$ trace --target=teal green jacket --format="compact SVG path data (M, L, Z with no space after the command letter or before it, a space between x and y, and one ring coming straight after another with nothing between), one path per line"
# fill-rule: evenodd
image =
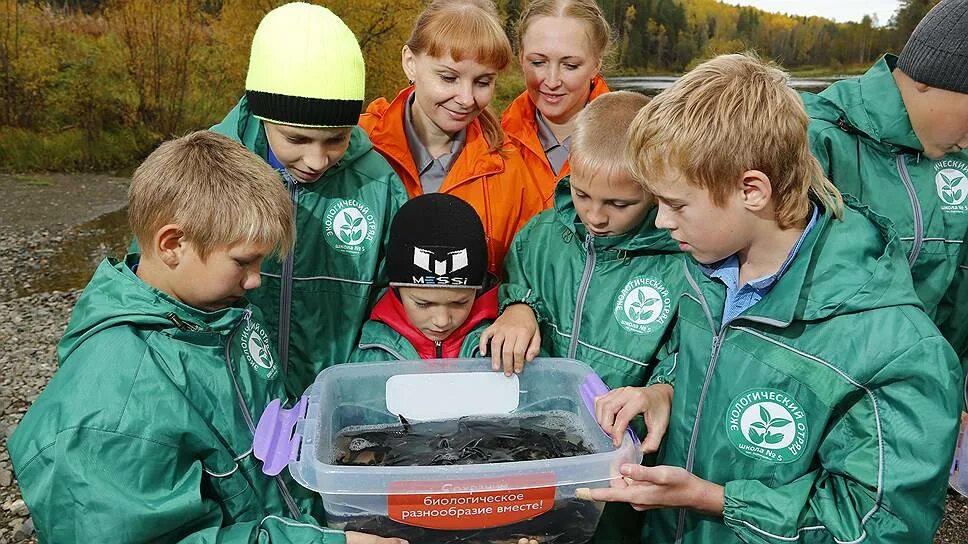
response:
M287 369L289 386L294 393L301 393L311 384L319 372L335 363L346 362L356 345L371 308L388 282L383 266L390 222L407 197L404 187L384 158L374 150L364 131L355 126L352 132L349 147L344 156L317 181L309 184L297 183L285 172L281 173L292 195L296 217L297 236L291 273L285 263L267 259L262 266L262 286L249 294L250 300L262 310ZM233 110L213 130L238 141L267 161L268 147L262 122L252 116L243 97Z
M274 399L287 400L281 372L268 335L254 310L244 304L218 311L204 312L185 305L146 285L130 270L138 255L130 255L127 261L104 260L79 299L58 348L59 370L19 424L8 445L16 476L42 542L344 543L342 532L321 528L308 514L320 515L320 501L295 485L282 484L262 474L261 463L252 457L252 422L257 422L265 406ZM282 488L304 515L297 518L287 506Z
M554 208L541 212L516 235L505 262L505 282L499 290L502 310L512 303L526 303L535 311L542 337L542 353L549 356L574 358L589 364L610 388L645 385L660 349L670 338L682 285L681 267L685 257L666 231L655 228L656 208L652 209L637 229L620 236L598 237L588 235L578 217L570 195L570 177L565 177L556 187ZM604 511L593 542L597 544L638 543L642 515L626 505L609 504Z
M788 269L761 301L730 322L721 324L726 293L724 284L705 275L692 259L682 268L688 287L679 304L677 357L665 359L657 368L654 379L674 384L671 418L659 461L664 464L683 467L702 479L726 486L723 518L699 514L692 510L662 509L647 517L648 542L698 544L813 542L930 543L942 516L949 469L957 431L962 377L956 356L924 311L912 286L907 263L888 221L863 208L846 210L843 223L823 214Z
M802 94L810 119L809 132L812 150L835 185L893 222L911 269L915 289L927 312L951 341L964 336L968 327L968 298L942 300L950 288L957 292L968 288L959 286L958 259L968 227L968 152L952 153L936 161L922 155L923 146L915 134L892 73L897 59L892 55L886 55L860 78L839 81L817 95L806 93Z
M669 334L681 290L681 268L684 257L666 231L654 228L656 209L651 210L637 229L623 235L598 238L586 233L570 197L570 179L566 177L558 184L553 208L536 215L516 236L506 259L506 282L500 288L501 310L514 303L526 303L536 312L542 335L542 351L549 356L575 358L589 364L611 388L644 385L657 351Z

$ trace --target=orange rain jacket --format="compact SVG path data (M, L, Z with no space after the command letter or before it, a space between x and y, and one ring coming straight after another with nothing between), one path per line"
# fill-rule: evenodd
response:
M490 151L479 121L475 119L467 128L467 142L443 182L440 192L454 195L469 203L480 216L487 236L489 271L502 278L504 258L517 231L546 206L542 190L515 147L508 145L500 152ZM367 132L374 146L386 159L401 179L411 198L422 193L419 175L405 136L404 125L405 104L413 90L412 86L400 92L391 103L380 97L372 102L360 119L359 125Z
M545 207L551 207L557 182L571 173L568 160L566 161L558 175L556 176L547 160L543 147L538 137L538 128L535 114L536 108L527 91L523 91L507 108L502 115L502 126L508 139L518 150L532 175L537 179L542 191ZM590 101L609 91L604 79L599 73L592 82L592 87L589 97Z

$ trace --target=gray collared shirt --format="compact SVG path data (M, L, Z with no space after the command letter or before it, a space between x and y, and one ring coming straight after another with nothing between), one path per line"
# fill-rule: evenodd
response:
M412 120L412 105L416 95L411 94L405 105L404 129L410 151L418 172L423 192L428 193L439 192L443 182L455 161L460 154L466 142L466 128L460 131L454 138L451 144L450 152L446 153L434 158L420 140L415 131Z
M556 176L560 172L569 155L572 137L570 136L559 142L551 128L544 119L540 112L536 110L535 115L537 123L538 137L550 165Z

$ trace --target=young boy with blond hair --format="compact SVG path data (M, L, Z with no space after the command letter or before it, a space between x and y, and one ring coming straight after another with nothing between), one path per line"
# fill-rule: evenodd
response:
M625 153L627 129L636 113L649 102L647 96L624 91L603 94L580 112L569 157L572 173L557 186L554 207L536 216L516 236L506 261L506 282L500 286L500 302L506 313L482 335L482 348L489 348L493 360L510 372L513 359L519 366L536 354L537 340L529 354L520 349L532 342L535 316L539 324L540 350L550 356L574 358L589 364L611 388L645 385L658 349L668 340L681 290L681 270L684 257L668 233L655 227L656 210L652 196L632 179ZM615 505L604 512L595 542L638 542L641 515ZM659 441L647 437L643 450L654 453Z
M657 197L659 210L656 220L692 256L683 271L686 290L679 302L675 354L660 362L648 386L610 392L596 401L600 424L614 433L624 426L623 409L644 414L650 435L665 435L658 467L623 465L620 487L586 492L591 499L628 502L638 509L653 509L646 521L649 543L814 542L929 542L940 520L957 425L961 374L955 354L920 307L905 259L887 221L861 206L845 205L809 150L805 109L781 70L748 55L723 55L700 65L654 99L632 122L628 148L635 178Z
M287 191L269 165L241 145L212 132L200 131L160 145L134 173L129 190L129 222L143 253L102 262L76 304L58 350L59 370L26 414L7 444L18 481L42 542L268 542L361 543L385 541L376 537L325 529L306 514L322 512L318 498L288 487L284 481L264 476L252 454L254 423L271 400L287 401L283 377L271 340L258 311L244 300L245 292L260 285L260 263L273 251L284 257L294 245L293 214Z

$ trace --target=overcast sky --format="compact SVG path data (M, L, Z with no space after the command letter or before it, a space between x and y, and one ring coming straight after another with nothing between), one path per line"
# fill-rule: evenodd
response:
M765 11L802 15L814 15L829 18L839 22L860 21L865 14L876 15L878 24L882 26L886 24L898 7L899 1L895 0L723 0L725 4L754 6Z

